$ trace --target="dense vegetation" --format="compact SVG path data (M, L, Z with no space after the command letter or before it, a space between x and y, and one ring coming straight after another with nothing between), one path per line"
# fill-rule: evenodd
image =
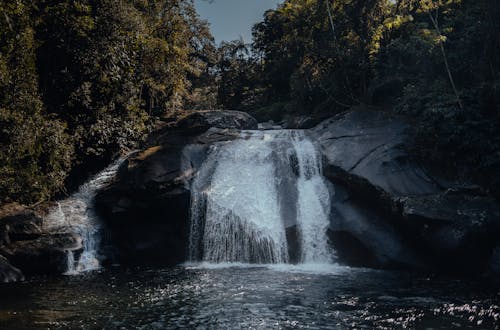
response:
M220 107L248 111L261 120L280 120L287 116L306 115L319 116L332 115L358 105L372 105L383 111L408 117L413 124L417 155L431 164L437 164L454 177L470 178L499 193L500 179L500 4L495 0L286 0L277 9L266 12L263 21L253 27L253 44L247 46L241 41L223 42L217 50L206 22L199 19L191 0L5 0L0 3L0 204L9 201L32 203L52 197L104 165L123 147L128 147L144 135L158 117L167 112Z
M219 101L228 108L246 109L261 119L279 119L288 114L333 114L357 105L372 105L396 115L404 115L413 122L416 152L424 161L437 165L453 177L470 178L499 193L500 153L500 3L496 0L287 0L275 10L267 11L263 21L253 28L254 41L252 45L244 45L238 42L224 44L226 61L221 62L222 79L219 90Z
M102 166L121 148L140 138L147 129L151 119L168 109L175 110L193 106L212 106L205 103L212 99L208 75L215 52L214 42L206 23L199 19L191 1L175 0L160 1L154 0L5 0L0 3L0 203L11 200L31 203L51 197L71 181L81 181L90 172Z

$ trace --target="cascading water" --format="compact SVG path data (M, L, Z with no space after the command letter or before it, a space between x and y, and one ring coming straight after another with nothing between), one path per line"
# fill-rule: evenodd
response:
M99 231L100 227L94 207L93 200L97 191L109 183L114 177L123 159L120 159L109 166L86 183L80 187L78 191L68 198L59 202L57 206L49 213L44 222L45 229L52 232L69 232L77 234L82 238L83 246L83 250L77 261L73 251L67 251L67 269L66 274L70 275L97 269L100 267L97 253L99 241Z
M301 263L327 263L331 261L326 232L329 223L330 207L330 192L321 174L321 161L313 144L305 135L303 131L293 130L278 130L274 131L244 131L240 139L214 146L192 182L191 187L192 194L190 246L190 261L258 263L287 263L290 259L287 237L287 228L296 229Z
M299 228L301 243L301 260L306 263L326 263L331 261L331 254L326 237L326 230L329 225L330 205L330 193L322 175L321 159L312 142L301 135L294 135L292 138L298 161L299 175L297 179L298 200L297 207L297 224Z

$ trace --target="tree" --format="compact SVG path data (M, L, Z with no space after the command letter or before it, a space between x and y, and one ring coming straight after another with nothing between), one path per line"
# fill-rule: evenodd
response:
M0 203L9 201L34 202L47 198L62 188L72 160L73 149L64 123L46 114L38 91L38 80L35 64L35 52L36 44L32 25L33 7L30 1L5 1L0 4L0 142Z
M443 0L423 0L420 5L420 9L422 12L426 12L435 30L436 35L435 37L440 49L451 86L456 97L457 103L459 107L463 110L463 106L454 80L453 75L450 69L444 45L446 38L442 33L439 23L439 15L441 7L443 7Z

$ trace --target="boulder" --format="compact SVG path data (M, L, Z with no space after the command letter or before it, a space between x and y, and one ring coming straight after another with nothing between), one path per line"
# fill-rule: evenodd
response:
M27 275L42 274L59 274L66 271L67 257L68 251L78 252L82 250L82 241L80 237L71 233L62 233L60 234L45 234L34 240L18 241L2 247L0 250L1 253L8 258L9 262L18 267Z
M442 185L422 169L405 150L409 144L407 131L409 126L400 119L388 117L381 112L367 110L346 112L323 122L310 131L311 136L318 142L325 161L324 168L324 175L333 181L344 184L354 190L361 196L366 195L370 199L375 198L387 202L394 196L415 196L433 194L443 190Z
M22 281L24 280L24 276L21 271L17 268L11 265L8 260L4 257L0 255L0 283L8 283Z
M359 110L344 113L323 122L309 132L312 138L317 141L324 160L324 175L338 187L343 187L350 196L347 202L336 205L337 215L343 222L332 227L338 238L358 246L361 254L369 254L374 264L406 263L408 254L396 252L401 250L401 242L412 250L414 255L422 257L426 266L440 269L467 272L471 270L480 271L487 267L489 256L499 234L500 220L499 205L494 199L486 196L478 189L444 180L424 169L408 152L411 141L408 134L408 124L399 118L390 117L379 111Z
M73 251L77 253L82 250L82 242L80 237L74 234L68 233L51 233L43 229L43 213L49 208L49 204L45 205L40 205L35 208L32 208L18 204L14 203L5 205L0 208L0 252L3 256L0 261L0 272L10 281L23 278L23 273L27 275L42 274L56 274L66 271L66 260L68 251Z
M498 242L500 216L498 203L476 188L446 181L423 168L409 153L411 142L407 123L400 118L390 117L380 111L356 110L335 116L306 131L317 144L323 158L323 173L333 183L332 207L329 234L340 260L348 264L382 268L447 269L456 271L483 270L495 263L494 248ZM97 194L96 205L105 225L104 244L117 262L138 262L157 261L174 263L184 261L187 255L190 203L190 181L213 148L238 138L245 138L240 129L256 128L256 123L245 114L221 111L190 114L173 125L161 128L151 135L144 150L130 155L120 168L115 182ZM292 262L299 259L293 254L293 246L299 244L294 223L286 224ZM293 194L280 194L283 213L288 212L286 206L295 202ZM293 159L285 159L284 168L279 171L283 177L294 177L288 171L293 170ZM294 219L294 214L286 214L285 218Z
M331 218L328 233L332 244L340 261L349 265L379 268L420 268L424 267L419 257L414 253L409 245L391 223L381 215L356 201L352 197L342 186L333 187Z
M412 238L424 252L433 257L436 263L446 267L459 268L465 266L483 269L487 268L488 256L500 237L500 207L493 198L474 195L468 195L461 193L446 192L441 194L427 196L407 197L399 199L397 208L402 215L405 226L412 234Z
M10 243L12 241L35 239L42 234L42 217L35 211L19 204L15 203L4 205L0 210L0 246Z
M190 202L189 182L203 162L211 148L215 145L240 138L240 129L257 129L257 122L249 114L233 111L205 111L191 114L180 120L176 125L161 129L153 134L146 144L147 148L128 157L119 169L116 182L98 193L95 200L97 209L102 217L108 234L103 242L107 250L111 252L116 262L134 262L159 261L174 263L184 261L187 255L188 230Z
M312 114L310 115L289 115L285 116L283 120L280 124L281 127L287 129L309 129L314 127L329 117L324 114Z

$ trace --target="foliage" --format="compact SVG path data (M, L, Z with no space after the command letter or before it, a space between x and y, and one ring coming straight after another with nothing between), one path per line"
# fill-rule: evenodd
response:
M0 182L0 203L10 200L33 202L51 197L66 184L79 183L92 171L102 167L120 149L130 146L141 138L154 118L168 111L177 111L186 107L213 106L205 101L213 92L213 75L209 74L215 62L216 50L206 22L200 20L191 1L177 0L98 0L7 0L0 3L0 87L1 153Z
M35 65L35 47L34 32L29 23L32 7L27 3L19 1L7 1L0 3L0 18L2 29L0 33L0 169L0 202L9 199L25 202L40 200L49 196L61 188L70 165L73 152L73 148L65 131L65 124L45 114L38 90L37 75Z

